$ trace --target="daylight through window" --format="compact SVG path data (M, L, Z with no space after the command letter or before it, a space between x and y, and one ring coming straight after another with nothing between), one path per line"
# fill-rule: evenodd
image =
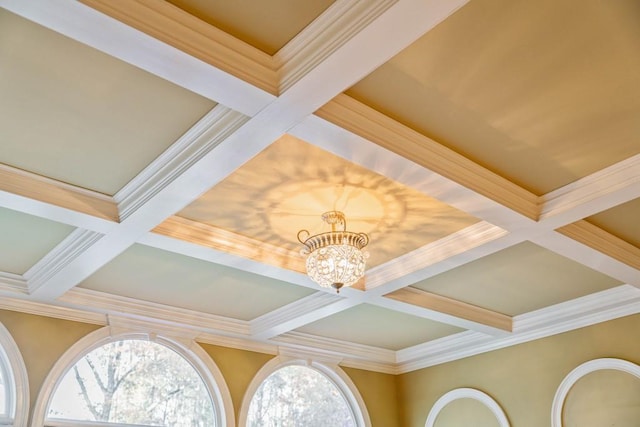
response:
M247 427L356 427L353 413L347 401L339 388L325 375L315 369L309 367L296 365L289 365L275 371L260 385L251 401L247 418Z
M123 425L137 425L187 427L210 427L216 425L213 401L204 382L193 366L179 354L166 346L154 342L132 339L108 343L89 352L67 371L54 392L47 414L47 421L74 420L73 426L91 425L92 421Z

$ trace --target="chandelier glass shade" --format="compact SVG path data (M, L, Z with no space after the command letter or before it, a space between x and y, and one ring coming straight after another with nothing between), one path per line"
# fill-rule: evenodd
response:
M367 234L350 232L346 230L346 220L343 212L331 211L323 214L322 218L326 223L331 225L331 231L311 236L307 230L299 230L297 238L304 246L301 253L307 256L306 265L307 273L311 279L323 287L332 287L339 292L340 288L351 286L357 282L364 274L368 253L362 249L370 242ZM343 230L336 230L341 225Z

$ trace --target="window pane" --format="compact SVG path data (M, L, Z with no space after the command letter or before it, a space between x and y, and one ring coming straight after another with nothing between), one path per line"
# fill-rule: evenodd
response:
M193 367L181 356L165 346L152 342L137 340L122 340L105 345L90 352L67 372L54 394L47 417L66 419L160 426L193 427L214 426L215 422L212 400L203 381Z
M355 422L350 407L339 389L324 375L314 369L302 366L287 366L271 374L261 385L252 399L247 418L249 427L355 427Z

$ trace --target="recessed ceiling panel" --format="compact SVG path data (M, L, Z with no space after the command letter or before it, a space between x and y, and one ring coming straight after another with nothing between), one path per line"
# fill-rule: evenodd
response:
M0 162L41 175L110 195L115 193L169 146L214 106L213 102L141 70L6 11L0 8L0 125Z
M304 326L296 331L325 337L393 350L399 350L449 335L463 331L463 329L402 313L366 304L362 304Z
M243 320L249 320L311 294L313 290L231 268L141 245L134 245L84 281L80 286L85 288L122 296Z
M204 21L253 46L271 55L274 54L332 4L336 0L317 0L311 1L285 0L256 1L252 0L168 0L169 2Z
M425 35L350 89L347 94L361 101L539 195L549 192L640 152L638 137L640 131L640 75L640 2L635 0L563 2L551 0L473 0Z
M636 199L587 218L588 221L621 239L639 248L640 248L640 199Z
M348 231L369 233L371 242L368 248L370 254L369 267L381 264L475 223L477 219L414 190L345 160L291 136L285 135L178 214L183 217L222 228L280 247L295 250L301 247L296 237L298 230L305 229L312 234L329 231L329 226L323 223L320 215L326 211L337 210L345 212Z
M412 285L417 288L512 316L521 314L620 285L620 282L605 275L529 242L525 242Z
M74 229L73 227L0 207L0 272L5 272L22 275L59 243Z

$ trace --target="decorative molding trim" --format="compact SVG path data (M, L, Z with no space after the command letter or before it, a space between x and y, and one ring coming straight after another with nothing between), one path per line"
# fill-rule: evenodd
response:
M287 323L298 320L302 316L334 304L345 299L323 292L317 292L251 320L251 335L255 338L268 338L298 327L296 326L290 328L285 326ZM284 327L283 331L279 330Z
M28 270L23 276L27 281L29 292L33 292L39 288L62 269L88 248L101 239L104 235L93 231L77 228L70 233L67 237Z
M6 165L0 164L0 190L9 193L35 200L46 205L52 205L82 215L85 219L80 221L72 217L63 222L78 226L89 224L102 231L110 228L119 221L117 206L112 197L42 176ZM29 213L48 218L46 210L41 208L41 212L25 211ZM16 208L12 205L8 207ZM57 216L54 220L58 220Z
M19 293L24 295L28 295L28 286L26 281L23 276L11 273L5 272L0 271L0 292L5 292L10 294L15 293Z
M584 220L581 220L567 225L556 230L558 232L589 247L609 256L640 271L640 248L633 245Z
M81 0L82 3L103 13L169 45L262 89L274 95L278 93L278 81L272 57L247 43L241 41L167 2L147 0L135 0L124 2L115 2L107 0Z
M304 29L273 56L274 62L279 72L279 92L282 93L291 87L307 73L323 61L333 52L383 13L398 0L376 0L364 2L357 0L345 0L336 2Z
M627 201L640 197L640 154L638 154L583 178L549 193L540 198L542 205L540 220L548 220L567 212L580 210L580 214L571 218L568 222L573 222ZM598 206L584 207L594 201L598 201Z
M562 427L562 412L565 400L570 390L579 379L593 372L600 370L616 370L624 372L634 376L640 380L640 366L625 360L613 358L603 358L592 360L584 363L572 370L563 380L557 390L552 403L551 427Z
M403 349L398 352L398 372L404 373L495 350L546 337L630 315L640 313L640 290L631 285L626 284L620 286L518 316L513 317L513 334L503 337L491 337L484 334L469 331L449 337L443 338L441 342L426 343L410 349ZM452 342L447 342L446 338L450 338ZM438 346L431 349L433 343Z
M404 284L394 289L383 285L405 276L410 273L418 271L479 246L484 245L507 235L507 231L481 220L474 224L383 264L370 269L366 274L366 289L370 291L378 287L382 287L384 293L391 292L408 284Z
M456 300L435 294L416 288L410 287L406 287L388 294L384 298L389 298L404 303L417 306L425 309L447 314L453 317L488 326L494 329L498 329L504 332L512 332L512 318L506 315Z
M323 353L327 355L336 355L351 359L362 359L382 363L396 363L395 351L372 346L348 342L340 340L292 331L274 338L271 341L284 344L290 347L306 349L312 349L316 354Z
M249 322L229 318L145 301L119 296L82 288L73 288L57 300L64 303L81 306L105 312L111 315L118 314L131 319L132 323L136 319L161 323L166 325L179 326L188 330L199 330L203 332L248 336L250 331Z
M255 341L249 338L244 338L228 336L223 336L204 332L206 333L199 333L195 340L199 343L225 347L267 354L277 355L279 352L277 345L264 342Z
M457 388L446 393L437 400L429 412L425 425L427 427L434 427L437 416L446 405L456 400L468 398L476 400L485 405L494 415L499 424L500 427L510 427L509 422L503 410L495 400L485 393L475 389L469 388Z
M92 312L85 309L78 309L61 306L42 303L24 299L6 298L0 298L0 309L2 309L19 312L77 322L100 325L107 325L107 318L105 314Z
M227 230L177 216L171 216L151 231L161 235L208 247L219 251L249 259L266 264L295 271L303 274L306 270L304 260L297 252L256 240Z
M121 220L124 220L213 149L247 121L248 117L221 105L217 105L206 115L140 173L114 195L114 199L118 204Z
M316 115L356 134L463 186L472 190L532 220L537 220L539 213L538 197L534 194L471 161L463 156L354 99L344 94L340 94L316 111Z

